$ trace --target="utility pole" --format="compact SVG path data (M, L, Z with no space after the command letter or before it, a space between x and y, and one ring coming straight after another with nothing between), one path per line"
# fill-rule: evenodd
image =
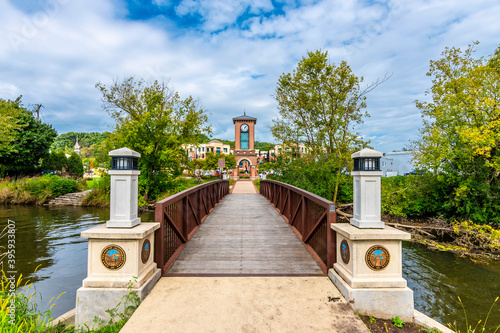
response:
M36 120L39 121L39 111L42 105L41 104L37 104L36 107L37 107L36 110L37 115Z

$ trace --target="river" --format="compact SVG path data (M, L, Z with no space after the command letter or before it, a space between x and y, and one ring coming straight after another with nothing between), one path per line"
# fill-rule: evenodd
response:
M66 291L56 302L51 314L54 318L75 307L76 291L81 285L87 271L87 240L80 238L80 232L109 220L109 208L7 206L0 205L0 227L4 228L10 218L16 224L16 271L34 282L37 292L37 302L41 311L46 311L50 306L49 299ZM500 295L500 262L487 265L477 264L449 253L431 251L421 245L405 242L403 248L403 275L414 294L416 309L445 324L455 322L461 325L460 329L464 331L465 317L457 296L462 299L470 323L476 324L479 319L484 320L489 309L495 298ZM500 305L497 304L488 322L500 324ZM154 221L154 214L150 213L140 216L143 222ZM0 242L4 247L6 243L5 237ZM39 270L33 274L36 267L41 264Z

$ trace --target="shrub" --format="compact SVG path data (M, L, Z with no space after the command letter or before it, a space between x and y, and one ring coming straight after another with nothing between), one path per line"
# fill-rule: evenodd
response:
M12 182L8 179L6 179L0 183L0 203L7 204L30 204L41 205L52 198L69 193L78 191L78 183L73 180L64 178L54 175L43 175L45 176L34 178L23 178Z

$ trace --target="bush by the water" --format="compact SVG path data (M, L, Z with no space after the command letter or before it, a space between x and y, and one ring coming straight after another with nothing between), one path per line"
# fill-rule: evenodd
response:
M500 206L498 202L500 191L500 187L483 184L477 184L473 186L468 186L464 183L464 179L458 178L451 175L440 174L436 175L428 174L390 177L382 177L382 211L396 216L411 217L443 217L448 219L471 220L475 223L500 225Z
M74 180L60 177L56 175L43 175L45 176L34 178L23 178L12 181L7 178L0 182L0 203L5 204L31 204L40 205L55 197L69 193L78 191L78 182Z
M83 206L89 206L108 207L110 200L110 176L106 174L104 177L92 181L92 186L90 186L94 191L90 192L86 197L84 197L82 202ZM155 192L158 191L155 200L158 201L169 196L200 184L201 183L198 179L185 177L177 177L169 181L162 183L159 189L151 190ZM139 197L139 206L146 206L148 203L144 201L142 197ZM209 181L213 180L213 176L206 180ZM159 192L160 189L163 192Z

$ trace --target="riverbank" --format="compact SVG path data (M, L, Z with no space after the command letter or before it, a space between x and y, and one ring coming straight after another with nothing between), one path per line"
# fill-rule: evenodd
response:
M411 242L419 243L434 251L442 251L454 253L461 257L465 257L477 262L481 262L486 263L493 260L500 261L500 229L487 225L482 225L476 224L471 221L449 221L439 218L425 218L413 219L405 217L388 214L382 214L382 220L388 225L408 232L412 234ZM352 215L352 204L345 204L337 209L337 221L340 222L348 223Z

